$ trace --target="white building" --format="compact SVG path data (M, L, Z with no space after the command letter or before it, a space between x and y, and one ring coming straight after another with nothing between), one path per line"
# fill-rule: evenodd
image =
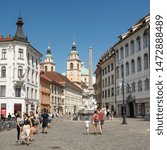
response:
M23 24L22 18L19 17L17 23L16 22L17 28L17 29L16 33L14 37L8 36L4 38L1 34L0 39L0 114L7 116L9 112L10 114L18 112L16 111L26 112L28 113L31 109L35 112L39 111L38 110L39 100L39 74L40 76L39 69L40 56L41 58L42 54L33 47L29 42L22 29Z
M101 71L96 71L96 75L101 82L98 81L99 85L101 84L101 89L96 89L98 92L101 91L101 100L100 104L110 110L114 109L119 117L122 115L123 97L126 107L126 112L127 116L132 117L138 117L149 116L150 110L149 111L150 105L150 66L149 62L150 54L149 38L150 28L150 16L148 15L140 20L125 33L119 36L120 40L103 55L99 61L97 65L97 70Z

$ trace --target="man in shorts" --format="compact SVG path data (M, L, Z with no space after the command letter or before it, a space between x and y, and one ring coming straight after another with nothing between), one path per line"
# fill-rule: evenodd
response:
M40 116L43 118L42 121L42 133L43 133L47 134L48 120L49 115L48 114L46 110L47 109L44 109L44 113Z

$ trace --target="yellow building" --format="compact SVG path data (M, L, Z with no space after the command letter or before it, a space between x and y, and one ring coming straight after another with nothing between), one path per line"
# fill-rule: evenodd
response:
M51 80L45 75L43 71L40 73L40 112L42 112L44 108L47 109L47 110L49 113L51 108L50 105L50 96L51 92L50 88Z

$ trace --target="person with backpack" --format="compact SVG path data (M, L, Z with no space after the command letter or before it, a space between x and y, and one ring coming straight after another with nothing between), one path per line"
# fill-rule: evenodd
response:
M97 126L99 123L99 116L97 112L97 110L95 110L93 115L92 116L92 121L94 132L95 135L97 135Z

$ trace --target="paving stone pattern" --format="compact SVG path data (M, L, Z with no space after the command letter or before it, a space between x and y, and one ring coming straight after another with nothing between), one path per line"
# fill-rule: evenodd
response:
M53 120L52 127L48 130L48 134L42 134L40 129L38 134L35 136L35 140L29 145L20 145L16 143L16 129L9 131L0 132L0 150L150 150L150 133L149 126L150 122L142 119L133 119L127 118L127 125L122 125L122 118L114 118L114 120L105 121L104 129L102 135L98 134L99 135L93 135L92 125L90 125L90 134L85 136L84 131L84 123L81 121L74 121L63 119Z

